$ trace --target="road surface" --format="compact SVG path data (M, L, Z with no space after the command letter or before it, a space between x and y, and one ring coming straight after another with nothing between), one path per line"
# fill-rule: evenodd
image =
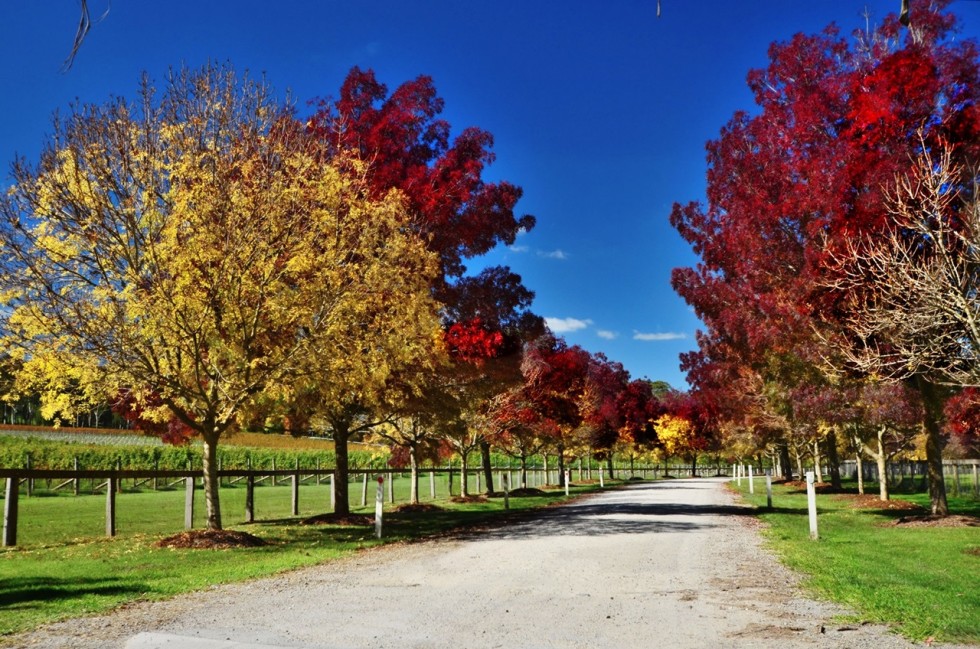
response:
M625 489L605 492L544 513L533 521L451 539L379 548L348 559L243 584L223 586L161 602L139 603L105 616L56 624L17 639L27 647L241 649L256 647L305 647L321 649L421 649L699 647L859 648L900 649L916 646L877 626L834 622L841 609L802 597L795 577L762 548L756 521L735 503L718 478L642 482Z

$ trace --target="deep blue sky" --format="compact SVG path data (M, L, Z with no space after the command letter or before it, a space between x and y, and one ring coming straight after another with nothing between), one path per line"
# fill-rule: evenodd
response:
M390 88L423 73L432 77L447 106L444 114L456 131L475 125L494 133L498 158L488 177L506 179L525 188L519 210L536 215L539 225L510 248L495 251L488 260L510 265L537 294L534 306L567 341L622 362L632 374L686 387L677 354L693 347L698 321L668 285L671 268L697 262L666 221L672 203L700 199L704 192L704 145L738 109L753 109L744 79L750 68L765 66L768 45L798 32L815 33L834 21L847 33L863 25L866 7L873 23L899 8L900 0L661 0L662 17L656 18L656 0L428 0L371 2L212 0L154 2L114 0L105 19L93 27L70 72L60 72L79 18L76 1L4 3L0 13L0 159L5 171L16 153L34 158L50 128L50 114L76 100L101 103L113 95L134 96L142 70L159 80L172 65L198 67L210 60L231 61L240 72L263 73L284 97L288 92L302 112L309 98L334 96L350 67L372 68ZM980 36L980 1L962 0L953 3L965 38ZM106 10L106 0L89 0L95 16Z

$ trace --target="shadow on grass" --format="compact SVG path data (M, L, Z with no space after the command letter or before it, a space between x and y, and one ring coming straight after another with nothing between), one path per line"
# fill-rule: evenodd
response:
M26 578L0 579L0 610L11 610L33 608L40 604L58 600L66 600L89 596L134 596L147 591L146 584L118 579L88 579L43 577L45 578Z

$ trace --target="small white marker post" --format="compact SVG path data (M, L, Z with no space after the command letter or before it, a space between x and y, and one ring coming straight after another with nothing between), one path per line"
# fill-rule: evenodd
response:
M735 481L737 478L737 465L733 463L732 466L732 471L731 473L732 481Z
M749 493L754 495L754 489L753 468L751 464L748 467L748 473Z
M565 479L564 483L565 489L565 493L566 497L569 496L570 471L566 469L564 473L564 477Z
M600 488L604 488L604 467L600 465L599 470L599 472Z
M772 509L772 480L770 475L767 475L766 478L767 505L767 509Z
M737 485L740 487L742 483L743 465L739 464L737 470Z
M509 477L507 473L503 473L501 476L501 479L504 492L504 506L505 510L509 510Z
M813 472L807 472L806 475L808 508L809 518L810 538L816 541L819 537L818 533L814 475Z
M375 519L375 528L377 539L382 539L383 514L384 486L384 476L378 476L377 481L378 483L376 496Z

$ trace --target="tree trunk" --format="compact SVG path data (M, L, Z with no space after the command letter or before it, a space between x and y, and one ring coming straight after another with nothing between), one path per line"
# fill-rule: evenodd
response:
M486 487L486 494L490 497L494 492L491 450L490 443L481 440L480 445L482 464Z
M613 459L613 455L611 451L607 455L607 464L609 476L610 480L615 479L614 470Z
M697 459L698 455L694 452L691 459L691 478L696 477Z
M924 378L916 377L916 385L922 397L925 412L923 427L926 434L926 458L931 510L934 515L948 516L949 512L945 489L942 460L942 442L940 425L942 420L942 411L943 407L942 398L936 386Z
M520 484L522 489L527 489L528 486L527 481L528 477L527 468L527 454L522 451L520 458Z
M560 449L557 456L558 478L558 486L562 487L565 486L565 466L564 449Z
M842 491L842 484L840 470L840 464L838 452L836 430L831 429L828 433L826 437L827 454L829 466L829 472L833 491Z
M335 422L331 422L334 440L336 465L334 486L336 499L335 504L335 514L339 516L346 516L350 514L349 491L349 465L348 446L350 434L349 429L346 425L337 426Z
M219 482L217 472L217 450L220 433L213 430L203 435L204 444L203 461L203 476L207 523L207 529L212 530L221 530L222 526L219 496Z
M889 497L887 473L887 457L883 439L886 428L882 426L878 428L877 439L878 451L876 457L877 467L879 476L879 499L882 501L888 501Z
M813 458L815 478L817 483L823 483L822 469L821 464L822 460L820 450L819 438L813 442Z
M780 466L781 466L783 477L787 482L792 481L792 468L788 445L785 442L779 445Z
M460 484L460 496L463 498L469 497L468 486L468 478L467 474L468 464L468 453L462 452L460 453L461 459Z
M635 477L635 456L636 455L631 452L629 456L630 462L630 472L631 478Z
M419 471L417 453L417 444L409 444L409 450L411 475L410 494L410 504L419 504Z
M863 461L862 454L860 448L860 441L856 440L858 448L855 456L856 462L856 468L859 494L864 495Z
M798 446L794 446L794 451L797 467L798 473L800 480L803 480L805 474L804 471L802 454Z

